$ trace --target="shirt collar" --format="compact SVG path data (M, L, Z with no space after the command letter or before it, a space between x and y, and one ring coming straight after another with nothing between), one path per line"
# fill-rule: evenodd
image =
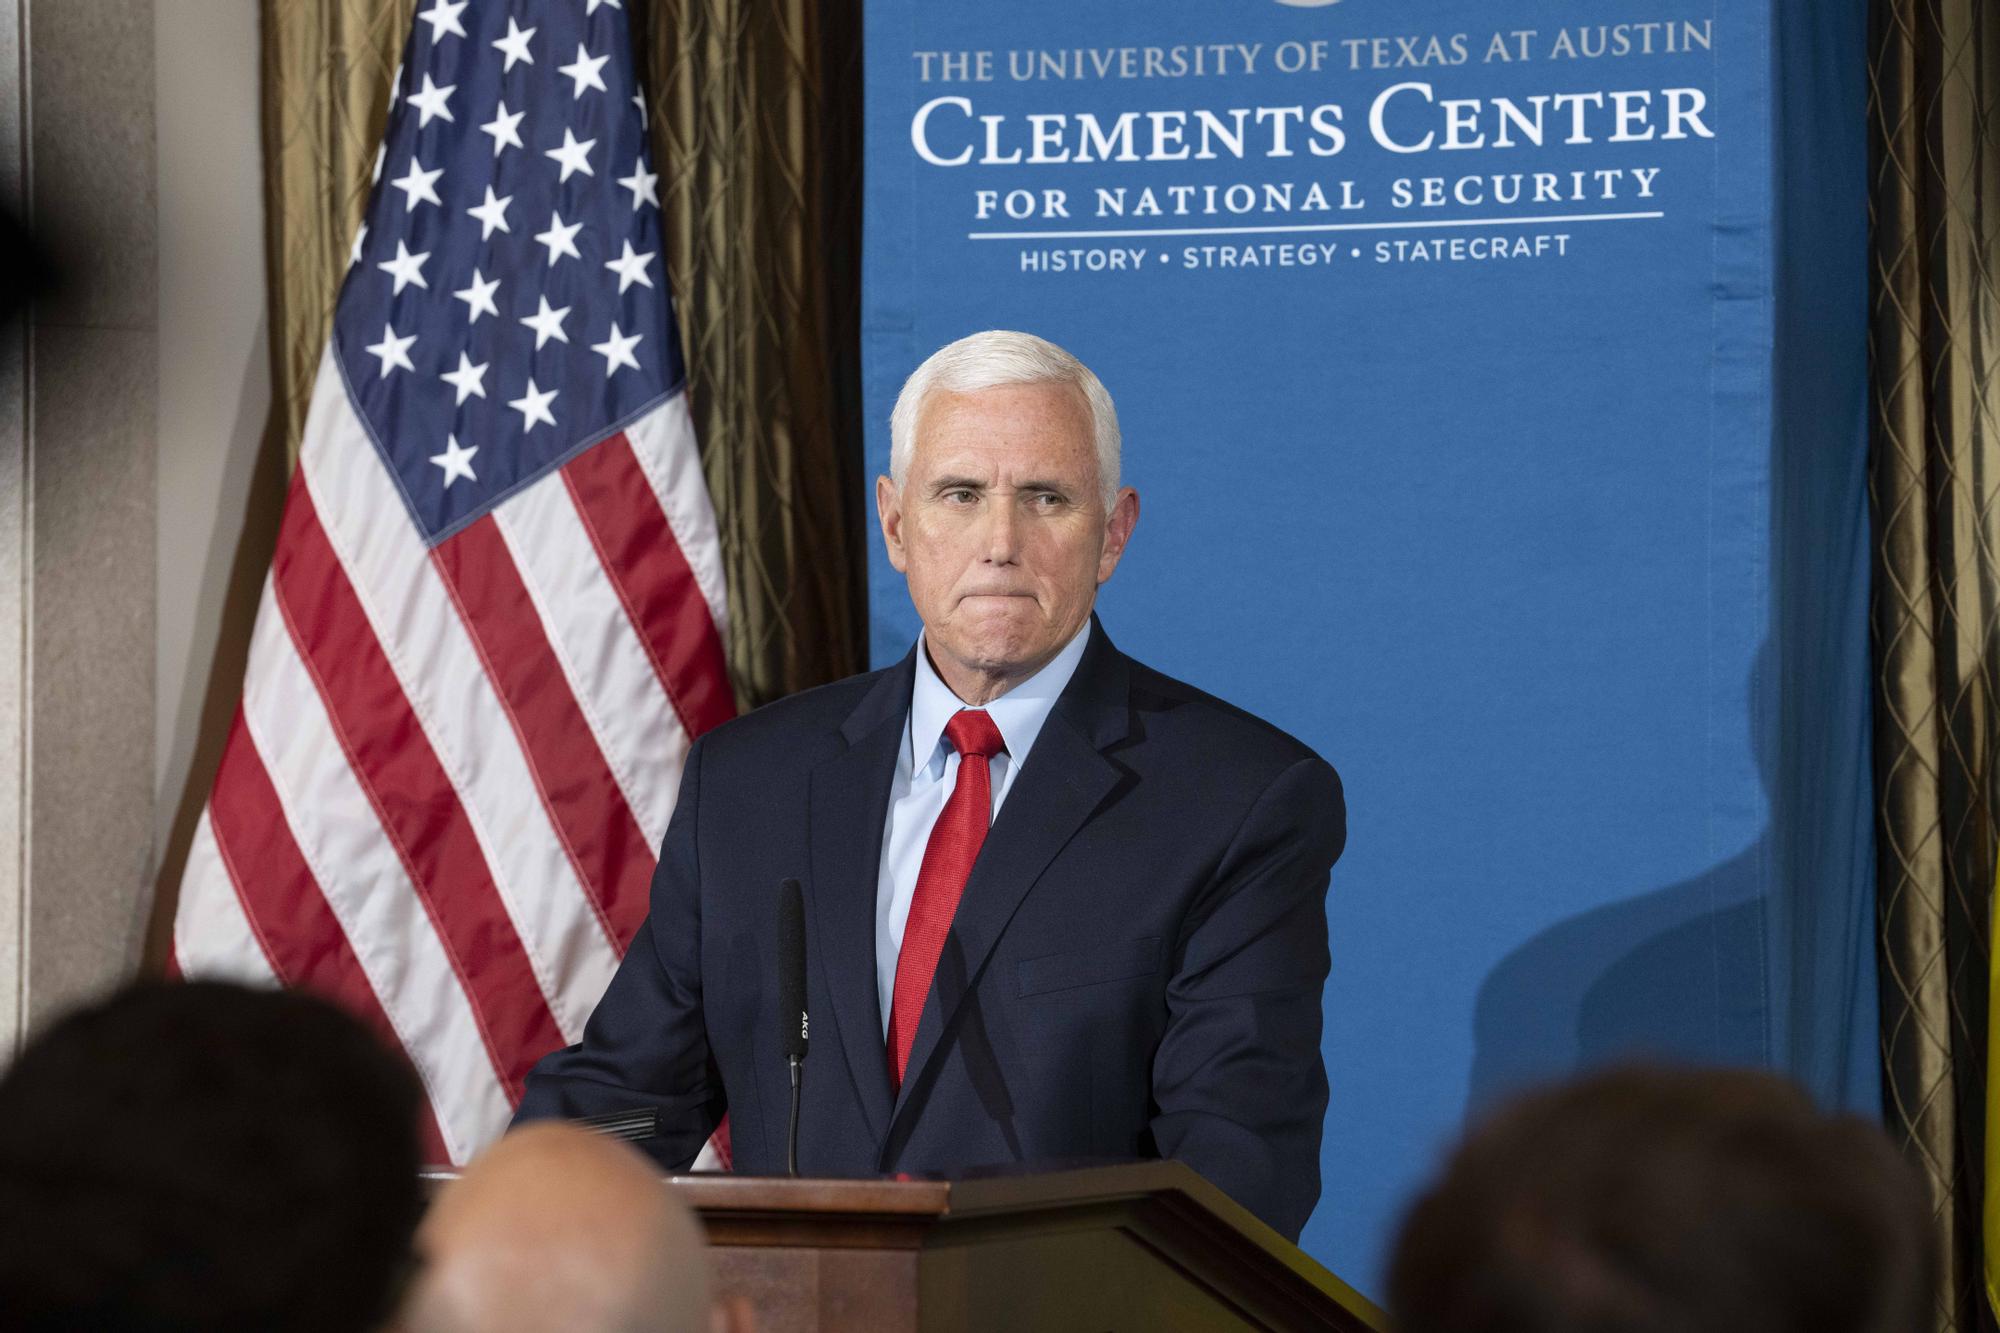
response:
M984 706L1005 742L1010 763L1017 767L1024 762L1057 699L1072 678L1087 646L1091 630L1088 619L1071 641L1039 671ZM924 639L920 633L916 654L916 670L909 724L911 772L924 773L939 760L944 729L951 717L966 706L943 681L929 661Z

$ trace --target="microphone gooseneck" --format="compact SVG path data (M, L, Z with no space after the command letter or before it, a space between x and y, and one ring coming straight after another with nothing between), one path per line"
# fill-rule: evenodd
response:
M799 880L787 877L780 884L778 922L779 962L779 1006L781 1026L781 1045L788 1062L791 1092L787 1145L787 1171L791 1176L798 1176L797 1151L801 1096L802 1066L808 1050L809 1025L806 1002L806 954L802 889Z

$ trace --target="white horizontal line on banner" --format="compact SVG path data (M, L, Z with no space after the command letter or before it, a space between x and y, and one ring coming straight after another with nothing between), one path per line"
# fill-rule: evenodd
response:
M1413 221L1194 228L1105 230L986 232L967 233L968 240L1024 240L1095 239L1369 231L1621 221L1660 219L1666 215L1660 211L1639 212Z

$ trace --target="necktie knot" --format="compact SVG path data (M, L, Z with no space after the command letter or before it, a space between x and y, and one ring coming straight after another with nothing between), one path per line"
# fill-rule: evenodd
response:
M989 714L982 710L965 709L956 713L946 724L945 734L952 747L963 757L977 756L990 759L994 754L1005 752L1004 740Z

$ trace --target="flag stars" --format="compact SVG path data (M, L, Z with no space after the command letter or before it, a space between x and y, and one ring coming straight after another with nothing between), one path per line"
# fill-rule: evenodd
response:
M659 203L656 189L658 177L656 173L646 171L644 160L637 160L631 175L618 179L617 183L630 191L632 195L632 207L635 212L644 204L650 204L657 208Z
M462 477L470 482L477 480L469 461L479 452L479 446L461 447L454 434L448 436L448 443L445 452L429 456L429 461L443 470L443 487L448 490L454 481Z
M573 100L580 99L584 91L591 89L609 91L601 75L602 67L610 60L608 55L591 57L581 41L578 45L576 60L569 65L558 67L560 72L574 81Z
M594 176L594 171L588 161L587 152L596 145L596 139L578 141L571 130L566 127L564 131L564 143L558 148L546 150L544 155L556 161L561 167L559 184L567 181L573 173L580 171L583 175Z
M421 289L428 289L428 284L422 273L422 265L430 256L431 252L410 253L402 239L397 240L397 253L394 259L378 263L377 268L388 273L395 279L392 295L400 294L407 285L414 285Z
M500 284L498 279L485 280L479 270L475 267L471 286L454 292L455 298L467 303L469 308L469 325L475 324L482 314L492 314L497 318L498 312L494 294Z
M435 189L435 182L444 173L442 168L425 171L418 160L413 156L408 170L404 177L391 181L393 187L403 190L406 195L406 209L413 211L419 203L428 203L441 206L441 201Z
M647 265L655 256L655 252L636 253L628 239L623 244L623 253L620 258L606 262L603 266L619 275L619 292L621 296L635 281L649 288L653 287L652 281L645 271Z
M521 318L519 322L536 332L536 350L540 350L549 339L553 338L566 344L570 342L562 326L562 321L570 312L573 307L551 309L544 294L539 299L539 310L535 315Z
M575 237L582 227L582 223L564 224L558 211L552 211L550 226L544 232L536 234L535 240L548 248L548 262L552 266L564 255L581 259L580 253L575 244Z
M557 424L548 406L558 394L557 390L539 391L535 381L531 375L523 397L510 401L508 406L522 413L524 434L531 431L538 422L545 422L553 427Z
M536 34L538 28L521 29L511 15L508 19L508 31L505 37L494 41L490 44L505 56L504 73L510 71L518 61L531 65L535 63L528 44L530 39Z
M455 405L462 405L469 396L487 397L482 378L492 363L472 364L467 353L460 352L458 369L442 373L439 378L456 389Z
M504 100L498 104L495 119L484 124L479 128L494 139L494 154L497 159L506 147L524 148L518 128L525 113L520 111L509 113Z
M586 17L594 14L600 6L618 9L622 7L619 0L588 0L588 7L586 11Z
M431 8L418 14L417 19L432 24L431 40L434 44L448 33L461 37L467 36L458 16L467 8L468 0L433 0Z
M617 47L632 7L623 0L540 0L550 16L512 0L408 0L418 19L407 67L398 72L393 132L371 160L376 192L400 195L400 212L384 200L351 237L350 265L361 296L347 303L334 344L357 391L356 404L381 439L402 438L394 462L423 522L445 526L507 493L554 452L599 435L636 401L652 399L675 352L655 343L652 306L668 299L665 243L654 231L669 183L633 130L648 125L651 108ZM569 85L573 110L533 101ZM606 96L586 109L582 100L593 91Z
M407 98L407 105L420 112L420 128L429 124L433 118L441 118L449 123L455 120L448 108L447 101L458 85L437 86L427 72L423 76L423 89Z
M390 325L385 323L382 341L365 348L369 352L378 357L381 362L379 376L386 379L397 368L414 371L414 367L408 355L409 348L418 340L416 334L398 337Z
M606 378L610 379L621 366L628 366L635 370L641 369L631 350L644 338L642 334L621 335L618 324L614 321L611 325L607 340L593 345L591 349L606 359Z
M466 209L467 213L482 224L481 240L489 239L494 231L511 232L511 228L506 219L506 210L514 196L496 197L491 185L485 187L485 198L482 204Z

